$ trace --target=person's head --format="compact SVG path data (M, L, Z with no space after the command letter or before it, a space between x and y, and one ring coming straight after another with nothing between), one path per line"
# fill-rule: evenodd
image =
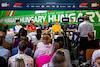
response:
M19 37L17 38L20 38L22 36L26 37L27 35L27 30L26 30L23 28L22 27L19 31Z
M49 44L51 40L50 41L50 36L48 35L44 35L42 39L42 40L45 45L49 45Z
M58 25L58 21L59 22L56 18L55 23L55 25Z
M95 33L92 32L88 33L88 39L94 40L94 34Z
M59 44L56 42L54 42L51 46L49 52L49 54L54 54L55 53L58 48L59 50Z
M45 19L44 24L45 27L47 25L47 21Z
M5 40L5 38L7 31L5 30L0 30L0 37L3 37Z
M22 30L22 32L20 32L20 37L19 35L20 41L23 40L28 41L27 34L27 30Z
M27 46L27 42L23 40L19 42L18 47L17 47L19 52L21 52L25 53L26 51Z
M29 24L31 26L35 25L33 24L35 23L31 20Z
M61 41L57 42L59 43L59 49L64 48L64 43Z
M14 67L25 67L25 64L23 59L16 58L15 60Z
M66 67L67 66L65 57L64 52L63 52L60 50L59 50L55 52L51 60L50 59L49 67Z
M1 46L3 42L2 37L0 37L0 46Z
M89 20L89 16L86 14L83 15L84 20Z
M73 24L73 19L71 19L71 24Z
M8 25L4 25L3 28L3 30L8 30Z
M41 29L37 29L37 35L36 36L38 40L40 40L42 32L42 30Z
M42 32L42 30L41 29L37 29L37 34L41 34Z
M16 20L16 25L20 25L19 20Z
M98 57L97 59L96 57L95 65L96 67L100 67L100 57Z

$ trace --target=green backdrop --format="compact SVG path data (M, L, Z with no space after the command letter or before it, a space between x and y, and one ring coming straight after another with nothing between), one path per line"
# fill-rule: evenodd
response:
M77 21L77 18L82 17L83 14L88 14L89 15L89 19L91 20L89 20L92 24L93 22L94 28L96 31L96 39L100 39L100 34L99 36L100 32L100 10L59 10L61 11L55 10L57 11L53 10L46 10L48 11L40 10L42 11L38 10L40 11L30 10L23 10L25 11L18 10L14 11L16 10L10 10L6 11L8 10L2 10L4 11L0 11L0 29L4 24L8 24L10 29L12 27L15 25L15 20L18 19L19 19L21 24L24 24L22 23L27 24L28 24L29 21L32 20L35 22L33 23L39 24L43 24L43 21L47 20L49 22L54 22L57 18L61 24L62 23L63 23L61 19L64 17L74 18L72 19L74 19L74 23L76 24L80 22Z

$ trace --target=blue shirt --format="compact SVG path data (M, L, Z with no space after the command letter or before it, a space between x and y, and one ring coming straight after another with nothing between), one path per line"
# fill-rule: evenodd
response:
M6 37L5 40L7 42L11 44L12 44L12 40L11 39Z
M12 49L12 56L17 54L18 52L18 51L17 47L16 47ZM31 48L27 48L26 52L24 53L26 54L30 56L31 56Z
M43 30L47 29L48 31L49 27L47 26L41 26L42 31Z
M5 58L9 58L9 50L4 48L1 46L0 47L0 56Z
M68 27L70 29L74 29L75 28L75 24L69 24Z

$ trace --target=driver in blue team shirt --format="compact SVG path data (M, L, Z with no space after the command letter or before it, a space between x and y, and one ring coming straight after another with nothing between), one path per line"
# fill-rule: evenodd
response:
M71 20L71 24L69 24L67 30L70 34L71 31L73 33L72 38L73 42L74 42L76 42L77 42L79 37L78 38L78 33L75 32L76 28L76 23L75 25L72 18ZM74 35L77 35L77 39L76 37L75 41L74 40Z

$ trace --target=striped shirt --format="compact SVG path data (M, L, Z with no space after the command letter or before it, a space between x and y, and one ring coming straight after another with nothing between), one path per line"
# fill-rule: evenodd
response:
M36 49L34 56L34 60L35 59L41 56L41 55L45 55L49 53L49 48L51 48L47 45L44 45L43 47Z

